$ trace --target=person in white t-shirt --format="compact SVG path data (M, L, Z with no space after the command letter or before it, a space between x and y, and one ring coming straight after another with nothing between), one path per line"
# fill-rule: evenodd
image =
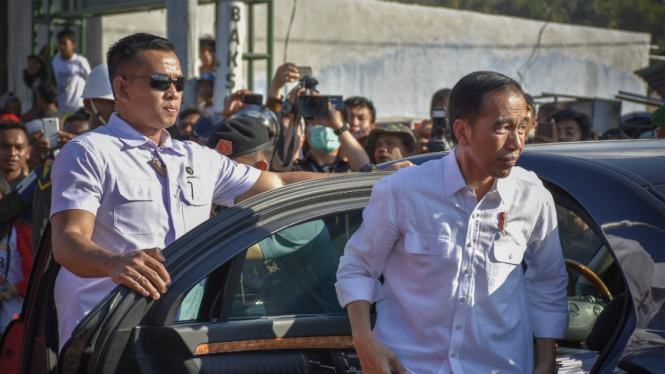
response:
M88 60L84 57L73 52L76 46L76 35L71 29L64 29L57 34L59 53L52 59L52 66L56 81L58 94L57 102L59 107L62 112L74 112L84 105L81 97L88 75L91 70Z

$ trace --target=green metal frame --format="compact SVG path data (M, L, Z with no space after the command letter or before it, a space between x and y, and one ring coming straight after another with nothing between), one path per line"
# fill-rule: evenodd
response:
M49 52L49 60L53 58L54 43L53 30L56 25L71 26L78 27L80 39L77 44L82 55L86 55L85 19L99 16L162 9L166 7L166 0L154 0L144 1L140 5L132 4L113 4L83 9L78 8L79 0L62 0L61 11L54 13L54 0L46 0L47 4L44 8L42 0L32 0L32 48L34 54L39 54L38 35L39 25L47 25L47 36ZM267 83L269 88L272 80L274 32L274 0L243 0L249 6L248 23L248 31L249 35L248 52L241 57L249 62L248 77L248 88L253 91L254 83L254 61L259 60L267 60ZM267 53L257 53L254 49L254 5L266 4L268 8L267 17L267 42ZM199 4L215 3L217 7L221 0L199 0ZM50 80L52 76L51 64L47 62L47 68ZM70 3L74 3L74 8L70 9Z

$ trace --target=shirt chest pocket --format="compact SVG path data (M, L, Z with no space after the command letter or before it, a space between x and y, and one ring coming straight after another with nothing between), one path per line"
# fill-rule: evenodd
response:
M212 189L207 187L198 179L190 179L185 182L180 184L180 193L183 203L182 208L183 220L185 228L185 231L189 231L203 222L210 218L212 197Z
M490 295L511 297L521 277L522 268L521 265L526 248L526 244L522 244L507 237L502 237L494 241L487 263L489 268L488 275L488 291Z
M451 245L450 244L450 236L444 235L425 235L409 233L405 237L405 246L406 252L403 264L407 267L411 279L415 280L422 284L430 286L435 286L444 281L443 278L445 264L449 261Z
M142 180L117 180L116 185L116 195L114 199L114 227L120 232L124 234L153 234L153 228L150 222L160 222L163 207L161 186L158 182Z

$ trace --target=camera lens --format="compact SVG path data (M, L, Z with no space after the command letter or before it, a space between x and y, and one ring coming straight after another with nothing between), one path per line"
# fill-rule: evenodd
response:
M316 99L317 98L309 98L305 100L304 105L308 113L320 113L322 109L322 105L321 101Z

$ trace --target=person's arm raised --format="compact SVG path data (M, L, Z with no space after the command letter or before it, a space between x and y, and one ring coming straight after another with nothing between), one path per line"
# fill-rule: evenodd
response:
M340 149L343 153L348 158L351 169L357 172L363 166L371 162L370 161L369 157L362 146L353 136L349 131L344 131L339 135L340 143ZM329 103L329 115L326 117L318 118L311 123L316 124L320 124L331 128L336 131L342 129L344 125L340 115L331 103ZM317 93L313 93L313 95L318 95Z
M110 277L115 283L125 285L142 295L158 299L170 283L170 277L162 264L165 260L159 248L155 248L131 252L126 254L117 254L101 248L91 240L95 220L95 216L90 212L82 210L66 210L55 214L52 218L52 234L53 256L56 261L77 276L84 278L91 278Z

